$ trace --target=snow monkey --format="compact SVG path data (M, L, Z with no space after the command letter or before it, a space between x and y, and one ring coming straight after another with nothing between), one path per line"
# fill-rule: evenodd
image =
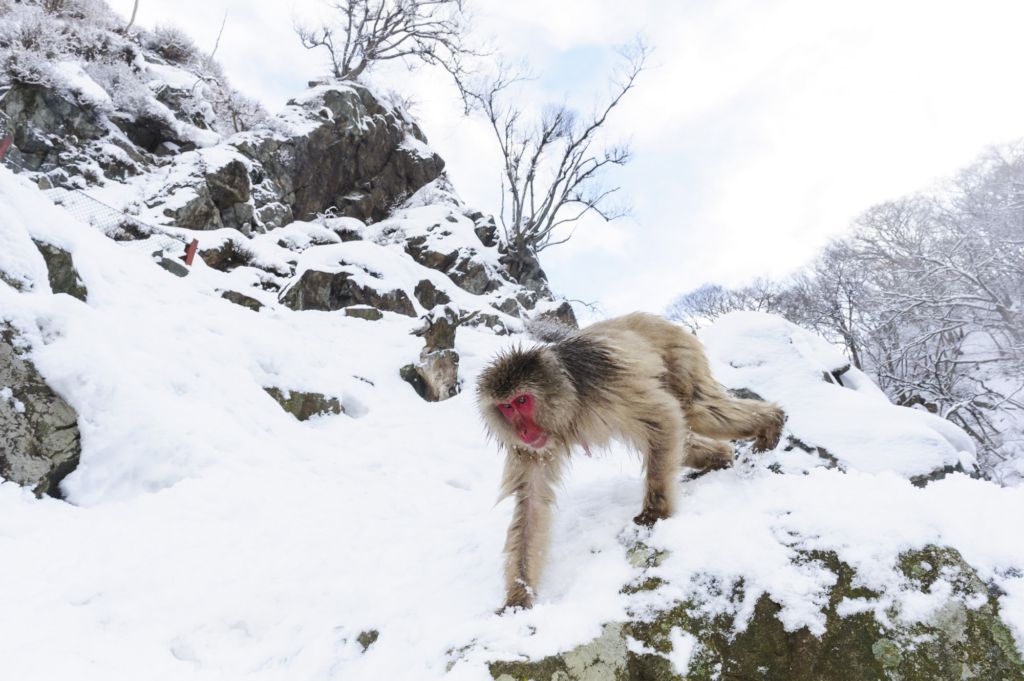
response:
M681 465L707 470L728 467L733 459L732 439L757 438L752 449L763 452L777 445L786 416L775 403L732 398L713 378L700 341L683 329L652 314L636 313L598 323L553 342L528 349L514 348L497 357L479 376L476 398L488 431L507 453L499 498L515 495L516 504L505 547L506 607L530 608L548 537L554 491L574 447L604 446L615 438L640 451L646 477L643 507L633 522L647 527L672 514L677 472Z

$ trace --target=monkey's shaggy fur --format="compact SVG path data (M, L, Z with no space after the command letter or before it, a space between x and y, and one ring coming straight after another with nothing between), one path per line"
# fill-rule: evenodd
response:
M548 536L555 491L573 447L603 446L616 438L642 453L646 482L643 508L633 521L646 526L673 514L675 481L680 465L707 470L731 465L734 451L730 440L755 438L754 451L765 451L776 446L786 417L777 404L732 398L713 378L703 348L694 335L658 317L640 312L595 324L551 343L525 350L513 349L495 359L480 376L477 388L478 405L490 435L507 451L500 498L515 494L516 505L506 544L506 607L530 607ZM497 406L524 392L535 397L534 421L549 437L540 450L523 444Z

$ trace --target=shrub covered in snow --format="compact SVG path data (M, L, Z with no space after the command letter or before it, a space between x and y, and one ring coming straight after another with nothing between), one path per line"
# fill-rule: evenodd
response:
M80 79L68 78L66 63L76 64L109 95L107 101L114 110L134 115L155 116L177 115L192 124L227 135L257 127L267 121L267 114L259 104L231 87L218 64L198 49L190 37L178 28L166 26L124 34L125 21L113 13L103 0L72 0L35 2L0 3L0 86L22 85L43 87L67 92L94 108L98 103L90 100ZM163 78L152 72L151 65L171 67L181 72L181 78ZM164 92L169 88L175 90L170 111L160 105L168 99Z

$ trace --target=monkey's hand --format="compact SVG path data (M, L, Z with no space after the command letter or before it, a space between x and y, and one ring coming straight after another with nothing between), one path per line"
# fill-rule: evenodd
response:
M661 515L650 509L644 509L640 514L633 518L633 522L641 526L649 527L653 526L656 522L665 516Z
M518 611L523 610L527 610L532 608L532 599L528 596L524 599L508 599L503 607L495 611L497 615L513 614Z

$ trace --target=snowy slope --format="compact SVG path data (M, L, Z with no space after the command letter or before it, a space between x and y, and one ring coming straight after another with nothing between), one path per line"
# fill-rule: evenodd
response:
M0 283L0 315L33 344L32 359L49 382L78 412L83 441L82 464L63 484L69 502L41 499L11 483L0 483L0 580L6 587L0 630L0 677L14 679L488 679L487 660L546 656L593 639L604 622L624 620L640 598L651 608L697 593L711 610L735 607L701 590L708 579L745 580L747 607L764 591L782 605L786 627L821 629L821 595L835 577L819 565L792 562L799 549L832 549L888 600L858 606L879 609L904 602L907 616L927 617L929 601L899 581L893 568L898 553L930 543L956 547L983 578L1000 587L1003 618L1024 644L1024 544L1006 526L1024 515L1024 488L1006 489L956 473L921 490L905 479L915 460L948 439L929 425L892 416L885 427L907 433L885 471L866 464L878 439L855 442L823 422L820 443L851 464L846 472L815 467L806 474L775 474L758 459L744 456L736 467L683 483L679 512L644 538L648 545L671 552L655 571L669 581L666 589L632 596L619 591L640 573L625 557L642 493L638 462L620 450L576 463L560 496L552 547L535 609L502 618L501 550L512 502L494 503L502 461L483 437L470 389L444 403L426 404L398 377L398 368L417 357L423 342L409 333L420 321L390 313L375 323L331 313L269 307L255 313L219 298L220 289L237 288L245 268L226 274L208 268L197 258L188 277L178 279L155 265L144 250L118 245L49 204L35 188L0 168L0 268L34 285L22 294ZM784 360L784 341L759 336L755 323L711 329L707 339L723 382L741 382L788 406L794 427L807 421L790 385L756 384L727 370L737 343L753 352L762 341ZM88 303L49 293L44 264L30 236L68 249L89 292ZM263 391L268 385L338 396L349 414L297 422ZM483 329L459 328L456 345L468 384L496 351L522 337L498 337ZM346 258L401 258L388 245L354 242L304 251L301 263L325 253ZM372 629L380 634L364 653L358 634ZM405 281L396 260L385 275Z

